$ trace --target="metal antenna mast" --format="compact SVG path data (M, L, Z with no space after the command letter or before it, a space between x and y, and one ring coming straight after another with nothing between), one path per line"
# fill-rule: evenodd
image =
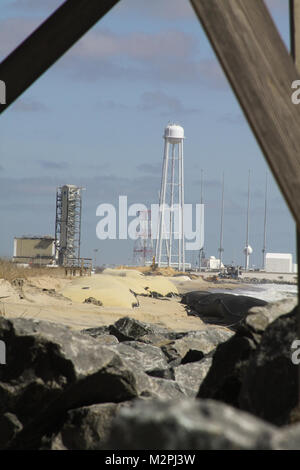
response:
M263 255L262 265L262 269L265 269L265 263L266 245L266 236L267 218L267 199L268 181L268 175L266 171L265 195L265 200L264 219L264 232L263 247L262 251Z
M201 169L200 189L201 196L200 203L203 204L203 169ZM199 251L199 272L201 271L202 263L203 247L201 247Z
M248 271L249 265L249 259L250 253L251 255L253 251L250 245L249 244L249 223L250 203L250 178L251 172L249 169L248 178L248 196L247 215L246 234L246 244L244 249L245 259L245 270Z
M222 180L222 195L221 212L221 216L220 235L220 241L219 250L220 268L221 270L222 264L222 256L224 251L223 246L223 227L224 209L224 173L223 171Z

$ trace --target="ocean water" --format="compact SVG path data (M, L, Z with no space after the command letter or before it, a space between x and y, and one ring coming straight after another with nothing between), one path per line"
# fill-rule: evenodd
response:
M297 285L281 284L275 284L269 283L271 284L250 285L246 287L235 289L232 293L236 295L244 295L254 297L269 302L273 302L285 299L286 298L293 298L297 297L298 289Z

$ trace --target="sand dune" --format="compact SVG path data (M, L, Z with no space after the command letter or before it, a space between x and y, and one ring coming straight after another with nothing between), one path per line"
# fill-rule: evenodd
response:
M7 281L0 279L0 304L0 315L3 314L7 317L21 317L45 320L66 325L73 329L80 329L111 324L125 316L130 316L142 321L161 325L177 331L200 330L207 326L197 317L188 316L179 298L159 299L140 295L155 291L165 295L171 292L180 293L193 290L207 290L220 286L211 282L207 282L202 279L191 280L186 276L167 277L146 275L134 270L123 270L106 270L102 273L89 277L68 278L48 276L28 277L21 289L17 286L13 286ZM93 297L103 302L103 306L83 303L87 297ZM232 283L227 286L222 284L222 288L239 287ZM132 306L138 299L139 305L136 309ZM137 299L131 291L139 294Z
M136 297L132 292L139 295L143 294L146 295L151 291L155 291L164 296L171 292L178 293L176 286L167 278L160 276L146 276L137 271L129 270L119 270L107 269L101 274L97 274L91 277L86 277L76 278L66 287L59 292L73 301L82 303L87 298L92 297L102 302L104 307L120 307L131 308L133 304L136 304Z

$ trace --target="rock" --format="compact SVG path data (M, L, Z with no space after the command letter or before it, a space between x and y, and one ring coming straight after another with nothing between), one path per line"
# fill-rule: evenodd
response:
M125 402L121 403L107 403L94 405L68 410L66 419L58 434L51 439L51 450L99 450L104 441L108 438L109 433L111 429L113 419L117 414L120 409L124 406L130 406L130 402Z
M238 323L245 317L250 309L255 306L265 306L268 302L252 297L222 293L210 293L208 294L200 291L186 293L183 297L181 302L185 304L191 309L187 314L198 316L204 321L209 321L218 324L229 326L235 328Z
M180 386L172 380L174 376L174 372L168 368L167 360L160 348L147 344L131 341L127 341L109 347L114 351L119 354L123 362L132 372L136 380L136 387L138 396L145 398L155 398L164 399L179 398L183 397L184 392ZM153 370L166 371L163 373L153 374Z
M168 368L158 369L152 369L147 371L147 374L150 376L164 379L169 380L175 380L175 376L173 367L166 367Z
M103 303L99 300L98 300L93 297L89 297L84 300L84 303L89 303L99 306L103 306Z
M292 353L291 346L294 340L297 339L297 307L291 313L281 316L268 326L264 332L260 343L250 360L244 375L239 397L239 407L248 411L268 421L277 425L284 425L290 423L290 414L297 404L298 394L298 366L292 363Z
M138 401L129 409L122 409L114 421L109 439L102 447L107 450L232 450L271 449L270 442L276 428L247 413L242 412L222 403L211 401L186 399L171 401Z
M154 330L147 324L131 318L129 317L123 317L118 320L115 324L111 325L109 328L110 333L117 337L119 341L131 341L138 340L145 335L150 333L154 333Z
M149 343L152 343L152 341L162 341L179 339L187 334L187 332L175 332L167 328L161 327L153 324L149 324L129 317L122 317L116 322L108 327L110 334L115 335L120 342L127 341L137 341Z
M244 326L250 331L257 334L261 335L270 324L280 316L287 313L291 312L295 308L297 304L297 298L289 298L276 302L270 303L263 307L253 307L245 318L244 322Z
M212 358L205 358L198 362L187 363L174 368L174 375L175 380L183 391L185 395L192 397L196 397L199 390L200 385L208 372L212 362Z
M294 314L288 314L288 310L294 303L290 301L281 301L251 310L247 317L242 321L234 336L224 343L219 345L214 353L212 365L199 390L198 398L219 400L255 414L276 424L285 424L291 410L295 405L295 378L296 368L291 361L291 350L292 338L295 338L296 327L293 323ZM283 312L284 316L279 317Z
M256 344L254 340L242 334L239 330L234 336L224 343L219 345L214 353L211 367L200 386L197 396L199 398L205 399L209 398L222 401L233 406L239 407L239 395L243 378L244 371L248 364L249 359L256 349Z
M196 349L190 349L185 355L182 359L181 362L182 365L185 364L196 362L197 362L203 359L204 357L204 356L203 352Z
M19 420L18 419L14 414L8 412L0 416L0 450L2 450L6 448L12 440L22 428L23 427Z
M25 319L6 319L0 317L0 339L6 343L7 364L0 369L0 414L11 413L15 415L23 427L11 446L26 448L36 448L42 435L53 428L68 409L81 406L111 401L118 402L128 400L139 395L136 377L124 364L119 355L107 346L98 345L97 339L72 331L65 327L42 321L37 321Z
M105 326L107 325L103 326L97 327L81 330L81 333L88 335L95 338L97 337L101 337L103 335L108 335L110 334L110 330L109 326Z
M185 397L185 395L182 389L178 383L172 380L167 380L162 378L154 377L148 377L149 381L149 392L142 395L143 398L147 398L163 400L168 401L170 400L181 399Z
M167 362L165 356L159 347L153 346L149 344L145 344L132 341L127 341L115 345L111 345L110 348L118 353L121 357L124 363L127 364L130 369L137 369L140 371L146 372L154 368L160 369L167 367Z
M188 362L189 357L191 357L191 362L202 359L206 355L215 349L217 345L225 341L233 335L234 333L224 328L211 328L204 330L189 332L183 337L179 339L162 346L162 350L166 356L169 362L173 365L177 365Z
M300 423L288 426L281 428L273 435L272 440L272 448L275 450L300 450Z
M118 339L114 336L109 334L104 334L100 336L96 336L98 344L101 345L105 346L106 345L110 345L119 344L119 343Z

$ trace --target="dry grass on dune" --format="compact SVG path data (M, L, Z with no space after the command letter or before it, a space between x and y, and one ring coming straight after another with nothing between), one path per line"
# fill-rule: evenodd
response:
M190 275L185 272L183 272L176 270L171 267L157 268L153 269L152 266L127 266L121 265L116 268L117 269L127 269L136 270L144 274L149 274L165 276L170 277L181 275Z
M65 273L63 269L58 268L36 267L27 268L25 267L19 266L12 262L6 260L0 259L0 279L4 279L10 282L14 281L14 280L19 278L26 279L30 277L50 276L51 277L65 277Z

